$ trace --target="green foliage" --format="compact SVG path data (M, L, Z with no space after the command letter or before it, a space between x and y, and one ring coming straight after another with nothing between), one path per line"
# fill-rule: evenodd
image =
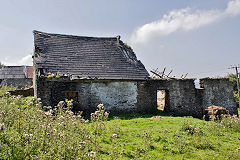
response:
M230 79L229 80L233 86L233 90L235 90L233 92L234 96L236 99L237 104L239 107L239 98L237 86L237 78L236 74L230 74L226 77Z
M202 131L200 126L192 122L188 121L184 121L183 125L182 126L181 130L187 132L187 133L192 135L195 134L201 134L204 132Z
M205 121L189 117L173 117L161 115L162 119L152 119L152 115L142 115L138 114L134 115L118 115L118 117L112 117L108 120L108 114L102 104L98 105L95 112L92 113L89 120L82 117L81 112L75 113L71 112L72 103L60 101L56 107L46 106L42 106L40 100L33 97L24 98L20 96L12 96L6 94L0 98L0 159L240 159L239 142L240 133L238 117L234 117L223 119L222 122Z
M60 78L60 75L58 71L55 78L58 79Z
M60 75L56 75L56 79L59 79L60 77Z
M126 43L124 43L125 46L132 51L134 50L130 47L132 46L130 46Z
M65 99L66 104L67 103L75 101L73 99L67 100L69 99Z
M5 66L5 65L0 62L0 69Z
M232 83L234 91L238 91L237 86L237 82L236 78L237 78L236 74L230 74L226 76L228 77L226 78L229 78L229 81Z
M221 125L224 129L225 128L231 129L237 132L240 132L240 118L235 115L233 116L227 117L223 117L223 119L221 121Z
M237 104L239 107L239 98L238 91L233 91L233 94L236 99Z
M105 132L105 126L95 128L97 122L93 121L90 123L81 116L81 113L74 114L71 110L72 106L71 102L67 103L61 101L56 107L44 106L42 108L40 100L33 97L31 99L18 96L11 96L8 94L1 98L0 103L0 143L1 141L0 159L81 159L85 158L90 159L94 159L100 152L100 143L103 137L103 132ZM104 121L108 118L103 110L104 116ZM101 119L101 123L103 123L103 119ZM98 132L98 135L94 134Z
M6 92L15 90L17 88L10 86L6 86L2 85L4 86L0 86L0 96L3 96Z
M47 75L47 78L51 78L50 79L54 77L52 76L54 75L51 74Z

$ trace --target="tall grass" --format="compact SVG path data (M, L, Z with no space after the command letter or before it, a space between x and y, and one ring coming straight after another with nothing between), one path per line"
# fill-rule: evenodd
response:
M91 115L91 122L82 118L81 113L75 114L70 110L72 106L72 103L65 104L65 102L61 102L56 106L54 108L45 106L43 111L40 100L39 99L31 98L24 98L20 96L12 96L6 95L0 99L0 126L1 130L0 133L1 141L0 158L3 159L70 159L95 158L99 154L101 140L109 136L106 132L106 127L104 123L108 116L108 113L104 111L103 105L99 105L97 111Z
M15 87L3 85L1 86L0 87L0 96L3 96L7 91L11 91L17 89Z
M80 112L75 114L71 111L72 103L59 102L58 106L42 106L40 100L33 97L10 96L9 94L1 94L3 95L0 99L0 159L240 159L240 142L239 117L224 118L221 122L209 122L189 117L170 117L163 114L161 119L151 119L151 115L119 115L108 120L109 113L105 111L104 106L101 104L96 107L96 111L90 115L90 119L85 119ZM9 89L5 88L3 92Z

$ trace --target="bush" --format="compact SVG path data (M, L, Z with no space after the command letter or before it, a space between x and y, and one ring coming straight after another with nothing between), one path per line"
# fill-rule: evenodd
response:
M240 132L240 118L235 115L233 116L226 116L222 119L220 123L223 128L231 129L235 131Z

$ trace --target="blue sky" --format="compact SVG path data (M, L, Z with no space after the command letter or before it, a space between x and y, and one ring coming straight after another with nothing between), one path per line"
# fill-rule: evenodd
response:
M33 51L33 37L32 30L38 30L44 32L70 34L84 36L114 36L121 35L121 39L131 45L137 56L143 63L148 70L158 68L162 71L165 66L168 72L173 68L173 75L178 77L184 74L188 73L188 77L210 77L223 76L234 71L226 69L232 65L240 64L238 60L240 57L240 0L155 0L124 0L120 1L108 0L40 0L0 0L0 61L7 65L16 65L31 64L31 54Z

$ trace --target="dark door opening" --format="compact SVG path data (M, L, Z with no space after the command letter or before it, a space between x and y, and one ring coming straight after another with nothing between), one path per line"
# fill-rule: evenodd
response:
M66 99L69 100L76 102L78 101L78 92L65 92Z
M157 90L157 109L160 110L164 111L166 104L166 90Z

